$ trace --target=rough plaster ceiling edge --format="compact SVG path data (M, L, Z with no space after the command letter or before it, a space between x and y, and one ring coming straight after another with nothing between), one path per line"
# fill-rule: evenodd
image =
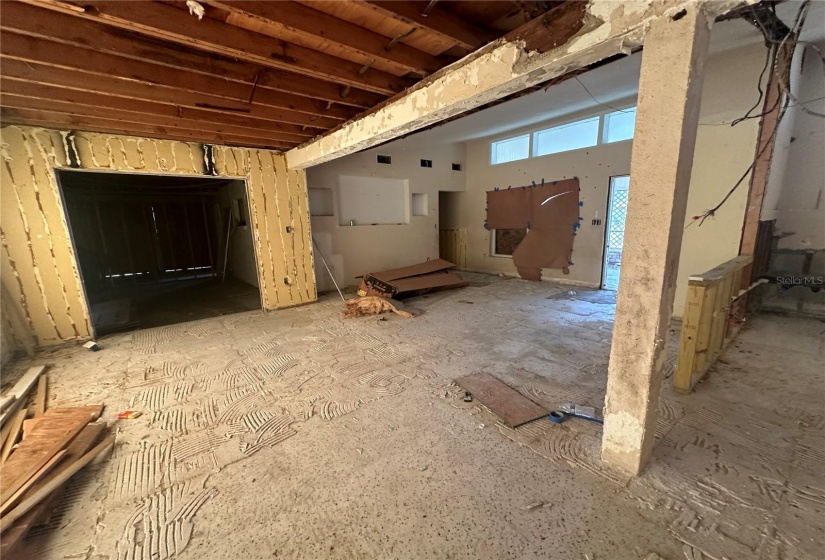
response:
M644 36L652 21L662 17L672 17L687 8L702 9L708 14L709 25L717 17L739 6L753 4L759 0L689 0L675 4L664 4L651 0L633 4L634 9L629 15L625 13L625 4L607 0L591 0L587 8L582 29L563 45L544 53L526 51L524 41L509 42L500 39L439 71L371 113L357 118L318 138L286 152L288 166L293 170L321 164L412 132L572 71L592 64L619 53L627 53L643 44Z

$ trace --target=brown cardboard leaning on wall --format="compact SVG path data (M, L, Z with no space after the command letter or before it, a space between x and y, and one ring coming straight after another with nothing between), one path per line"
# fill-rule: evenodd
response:
M358 289L358 296L376 296L388 298L413 295L437 290L461 287L468 285L463 280L447 270L457 266L440 258L397 269L365 274Z
M527 234L512 254L514 263L521 278L537 281L541 279L541 268L561 269L567 274L572 263L573 242L579 225L579 178L564 180L517 188L511 188L487 192L487 224L489 229L527 229Z

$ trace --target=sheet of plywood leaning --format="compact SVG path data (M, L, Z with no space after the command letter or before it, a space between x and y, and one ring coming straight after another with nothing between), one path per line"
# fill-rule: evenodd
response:
M580 223L579 210L579 178L573 178L517 188L501 189L487 192L487 228L492 229L526 229L527 233L512 253L513 261L521 278L531 280L541 280L541 269L560 269L566 274L572 264L573 243Z

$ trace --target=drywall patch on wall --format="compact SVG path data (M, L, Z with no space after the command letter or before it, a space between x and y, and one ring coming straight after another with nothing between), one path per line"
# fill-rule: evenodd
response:
M9 125L0 131L2 198L0 209L0 272L4 288L9 295L6 302L18 310L41 347L89 337L93 334L54 169L61 168L184 175L204 175L208 171L203 147L199 144L92 133L70 132ZM213 146L214 175L245 179L248 186L251 220L258 259L258 273L265 308L270 309L310 302L316 300L305 172L287 169L284 154L274 151Z

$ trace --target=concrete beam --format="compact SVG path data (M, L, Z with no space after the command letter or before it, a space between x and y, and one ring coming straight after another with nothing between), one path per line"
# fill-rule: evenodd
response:
M669 324L672 313L683 228L698 122L705 61L713 18L703 7L692 5L672 16L660 18L651 24L646 36L640 79L635 132L631 164L631 179L622 264L609 367L602 449L602 459L631 474L638 474L647 462L653 447Z
M546 23L546 32L555 36L553 41L545 41L540 47L523 38L514 40L502 39L488 45L438 72L369 112L315 140L286 152L290 169L300 169L326 162L385 142L547 81L551 79L642 45L648 27L660 18L673 16L687 8L696 9L700 7L712 18L725 14L739 6L756 2L756 0L686 0L667 2L656 0L639 0L632 2L620 2L613 0L590 0L579 22L565 16ZM554 43L559 45L542 52Z

